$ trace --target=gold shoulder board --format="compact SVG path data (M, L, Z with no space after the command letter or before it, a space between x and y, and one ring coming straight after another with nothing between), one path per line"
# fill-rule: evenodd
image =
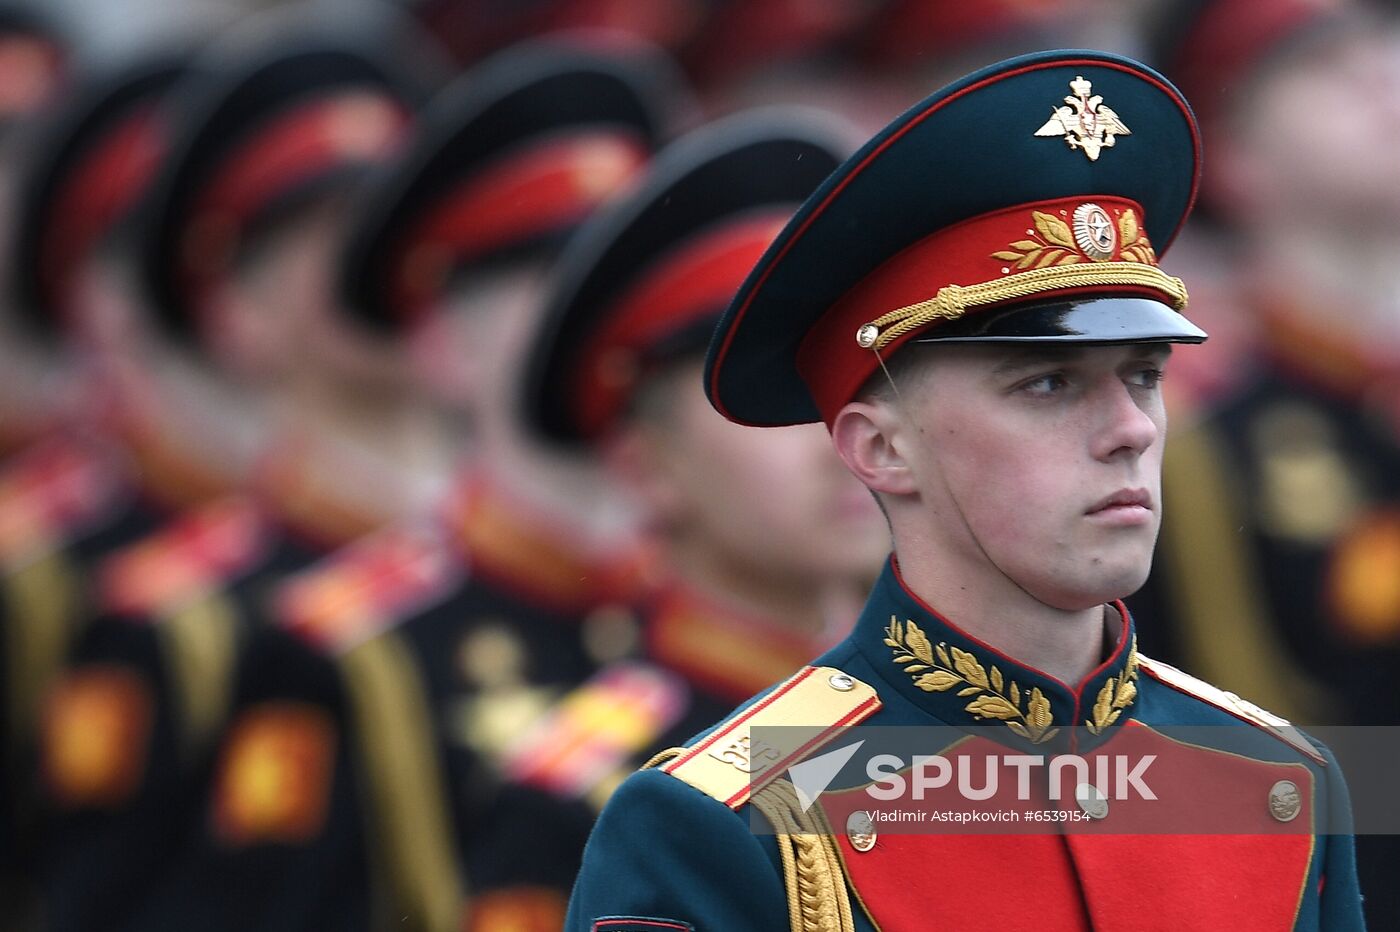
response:
M1184 672L1169 664L1149 658L1139 653L1137 657L1141 669L1159 681L1217 707L1265 730L1321 765L1326 766L1327 760L1307 738L1286 720L1244 699L1232 692L1224 690Z
M661 770L736 809L748 802L751 792L781 775L787 767L833 739L841 729L861 722L882 707L874 688L835 668L807 666L749 707L741 710L692 747L686 748L660 765ZM795 726L791 751L754 743L751 739L754 726Z

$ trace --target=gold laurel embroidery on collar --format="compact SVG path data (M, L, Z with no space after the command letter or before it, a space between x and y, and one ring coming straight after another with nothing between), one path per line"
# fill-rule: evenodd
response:
M1128 661L1120 677L1109 677L1099 692L1091 711L1092 718L1084 721L1091 734L1099 735L1119 718L1124 710L1135 701L1137 694L1135 683L1138 675L1138 663L1135 636L1129 650Z
M1014 733L1036 744L1048 741L1060 731L1054 724L1050 701L1037 686L1025 693L1017 683L1005 680L1000 670L994 665L988 670L972 654L941 642L934 646L915 622L908 620L903 625L892 615L884 643L894 650L893 660L911 676L916 687L927 692L944 692L959 686L958 695L965 698L975 696L964 709L975 718L1002 720Z

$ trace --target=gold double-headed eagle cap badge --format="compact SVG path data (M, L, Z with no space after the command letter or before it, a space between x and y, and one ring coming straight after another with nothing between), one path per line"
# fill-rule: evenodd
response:
M1103 149L1114 147L1116 136L1132 134L1114 110L1102 104L1102 95L1091 95L1092 83L1080 76L1068 83L1073 94L1064 98L1066 105L1053 108L1051 118L1034 133L1039 137L1063 137L1070 148L1082 151L1092 161L1096 161Z

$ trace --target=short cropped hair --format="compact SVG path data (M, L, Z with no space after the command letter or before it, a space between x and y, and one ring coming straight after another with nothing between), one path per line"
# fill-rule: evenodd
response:
M855 400L870 403L884 402L889 403L895 401L899 391L908 390L918 385L919 380L927 370L928 359L931 355L929 344L911 343L899 348L894 354L882 358L882 364L866 381L855 395Z

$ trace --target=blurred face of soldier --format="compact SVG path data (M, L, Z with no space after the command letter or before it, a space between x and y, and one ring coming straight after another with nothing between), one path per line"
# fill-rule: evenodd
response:
M894 374L899 393L876 392L873 401L852 402L832 427L842 456L871 487L882 493L895 531L896 551L933 555L941 575L985 586L1014 585L1044 604L1065 611L1079 611L1131 594L1147 580L1160 517L1160 477L1166 422L1159 380L1169 350L1163 345L1047 348L934 344L906 348L917 355Z
M1211 140L1221 153L1211 166L1232 207L1269 220L1280 212L1312 222L1340 222L1349 227L1368 226L1371 217L1393 226L1400 216L1400 108L1400 31L1390 27L1371 29L1351 23L1333 33L1305 39L1299 48L1285 51L1239 92L1233 121Z
M345 311L338 305L335 288L337 251L348 212L347 198L329 196L301 210L257 241L240 261L236 272L220 285L202 322L207 347L228 371L247 381L276 384L310 374L362 391L394 391L404 383L406 369L394 340L373 334L349 320Z
M471 427L483 427L483 420L499 413L504 420L513 417L516 377L541 309L543 271L537 263L524 263L468 273L410 335L409 346L414 374L423 390Z
M712 408L702 391L702 361L693 358L670 368L645 387L632 424L617 437L612 460L640 493L650 518L666 536L708 556L719 572L743 577L766 576L776 584L818 586L832 581L872 580L889 548L888 530L871 496L841 467L820 424L760 431L728 422Z

